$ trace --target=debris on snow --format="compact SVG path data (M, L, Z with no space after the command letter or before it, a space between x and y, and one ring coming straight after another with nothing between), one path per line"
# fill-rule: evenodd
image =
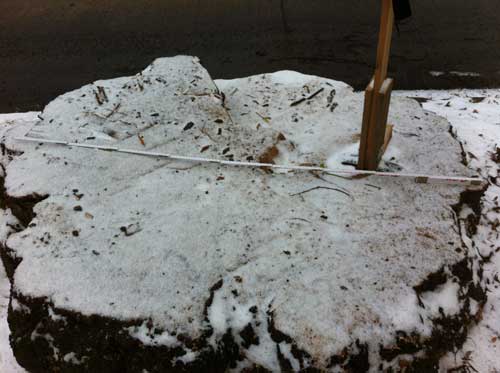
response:
M36 195L48 197L35 203L24 230L10 233L3 251L18 258L12 278L12 299L30 310L12 309L10 317L14 352L23 365L33 367L43 365L61 369L74 363L73 352L83 367L103 367L101 342L113 336L121 347L118 363L131 369L166 370L174 366L231 368L262 367L269 370L340 369L390 367L425 362L435 366L440 359L463 335L448 333L451 344L437 344L456 319L471 325L485 302L470 295L483 291L476 281L480 269L469 260L452 206L460 204L461 187L419 185L409 181L373 177L353 180L336 176L231 168L215 165L187 165L181 162L46 145L17 143L14 138L29 131L29 136L83 143L118 144L131 148L196 155L202 148L207 156L240 160L257 159L267 155L274 162L318 165L341 162L347 148L352 153L358 145L363 97L343 83L288 71L214 83L196 59L189 57L159 59L137 76L97 82L59 97L47 106L34 128L18 125L3 132L0 141L17 154L3 161L5 194L12 198ZM462 163L461 145L448 132L448 121L424 111L414 99L394 98L390 121L397 127L383 164L408 172L473 175ZM48 341L54 353L42 358L24 353ZM458 294L477 303L472 310L453 297ZM68 334L78 335L78 345L68 345ZM21 325L35 325L28 335ZM75 202L75 189L84 196ZM447 295L446 303L434 293ZM301 105L289 105L305 97ZM138 134L148 141L137 142ZM404 317L395 310L406 310Z
M430 91L400 92L398 94L415 97L421 100L424 109L447 118L453 127L453 131L463 144L466 160L470 167L489 181L488 187L478 202L482 206L479 218L475 217L474 211L464 212L466 217L474 226L469 230L464 231L464 241L468 243L470 252L483 269L482 282L487 290L488 300L483 309L478 325L471 329L463 346L457 351L450 352L441 360L440 367L442 371L465 371L494 372L500 370L500 319L499 315L500 305L500 285L498 274L500 266L500 232L498 223L500 219L500 188L499 184L500 170L500 162L496 157L500 143L500 89L479 89L473 90ZM473 312L478 305L471 300L471 309Z

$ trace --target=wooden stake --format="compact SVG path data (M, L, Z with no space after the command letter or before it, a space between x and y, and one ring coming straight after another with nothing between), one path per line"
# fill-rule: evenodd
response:
M386 131L388 111L389 111L390 97L392 91L393 81L387 78L391 42L394 23L393 0L382 0L382 8L381 21L378 45L375 75L365 91L365 102L358 165L358 169L371 170L375 170L378 166L382 153Z
M382 148L382 154L384 154L387 149L388 146L393 134L393 125L389 124L387 124L384 140Z
M362 123L362 129L360 141L360 145L358 163L358 169L366 169L367 158L366 150L368 146L368 135L370 131L370 119L372 108L374 92L374 77L367 87L365 91L364 105L364 109Z
M374 87L376 92L379 90L383 82L387 76L392 36L392 32L394 24L393 0L382 0L382 10L381 21L378 45Z
M377 95L376 107L371 109L375 116L375 122L376 124L373 129L372 141L368 144L369 146L367 150L370 154L374 154L374 161L369 163L374 171L377 167L379 162L385 150L384 145L385 137L388 131L387 120L389 111L391 95L394 82L393 79L385 79Z

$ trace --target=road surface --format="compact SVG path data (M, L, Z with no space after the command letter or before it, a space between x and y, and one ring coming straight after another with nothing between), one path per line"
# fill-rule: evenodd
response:
M127 0L1 0L0 7L0 112L39 110L57 95L98 79L134 74L146 66L156 57L180 54L198 55L214 78L230 78L287 69L343 80L362 90L372 75L378 22L379 0L151 0L147 1ZM414 0L414 17L400 26L400 34L395 34L391 65L391 75L396 77L396 89L475 87L500 87L500 2L496 0ZM474 75L448 74L437 76L430 71L449 72L453 71L478 73Z

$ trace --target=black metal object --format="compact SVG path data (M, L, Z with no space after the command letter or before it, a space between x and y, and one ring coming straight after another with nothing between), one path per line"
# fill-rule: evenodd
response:
M399 21L403 20L412 16L412 12L409 0L393 0L393 5L395 16L395 20Z

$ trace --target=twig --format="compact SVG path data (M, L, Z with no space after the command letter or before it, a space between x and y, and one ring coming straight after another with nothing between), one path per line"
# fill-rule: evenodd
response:
M96 100L99 105L101 105L105 102L108 102L108 98L106 93L104 87L100 86L97 86L97 92L94 91L94 93Z
M293 107L298 105L307 100L307 98L302 98L298 100L291 103L290 106Z
M198 164L193 164L193 165L185 167L176 167L169 166L167 165L163 167L165 168L175 170L184 171L189 170L198 166L200 165Z
M217 143L217 139L216 141L208 132L205 127L205 124L200 130L200 132L204 134L206 136L212 141L215 143Z
M321 88L309 96L304 98L302 98L296 101L291 103L290 106L293 107L298 105L304 102L304 101L308 101L312 99L324 91L324 88Z
M334 89L333 88L329 95L327 99L327 106L330 106L332 104L336 94L336 90Z
M321 88L315 92L307 98L307 100L311 100L312 99L324 91L324 88Z
M119 104L116 104L114 108L112 110L107 116L106 114L106 118L110 118L113 114L115 114L120 107L121 105L121 103L117 103Z
M335 177L340 178L346 180L352 180L353 178L353 176L343 176L331 173L323 173L326 175ZM355 176L357 176L356 174Z
M257 112L256 113L257 115L262 118L265 122L269 124L270 119L271 119L270 117L266 117Z
M137 128L138 128L136 124L135 123L124 121L126 120L119 119L118 121L124 124L133 126Z
M303 218L292 218L288 220L296 220L305 222L310 223L312 222L308 220Z
M382 190L382 188L371 184L364 184L367 186L380 190Z
M336 191L341 193L349 197L354 200L354 199L350 194L343 190L336 188L327 187L321 186L317 186L315 187L314 187L298 193L292 194L289 196L296 196L300 195L316 190L322 189Z
M212 92L196 93L190 93L188 88L181 94L185 96L203 97L207 96L211 97L216 96L216 94Z
M336 184L324 178L315 172L313 171L310 173L316 178L331 185L333 185L344 190L344 191L346 190L340 187ZM331 175L334 176L338 176L336 175ZM347 194L347 191L346 192Z
M327 180L316 173L316 171L311 171L311 174L316 178L325 182L329 184L336 185L332 182Z
M98 118L105 120L107 119L107 117L96 113L94 112L85 112L85 114L90 115L92 115Z

